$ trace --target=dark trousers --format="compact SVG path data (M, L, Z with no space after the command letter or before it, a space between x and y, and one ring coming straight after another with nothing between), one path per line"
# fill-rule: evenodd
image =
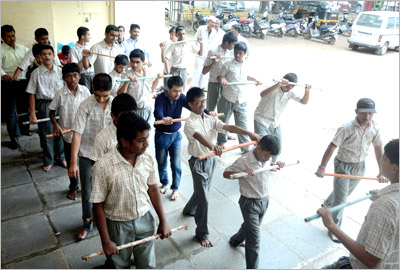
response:
M64 151L67 164L67 169L71 168L70 167L71 153L71 143L68 143L64 141ZM79 185L78 184L79 178L73 178L69 177L70 181L70 183L69 187L70 191L78 190L79 189Z
M93 79L94 77L94 73L83 73L85 74L81 74L81 78L79 82L79 84L86 86L89 90L91 94L93 94L92 85Z
M44 166L50 165L54 163L54 155L61 161L65 161L64 150L64 145L62 137L56 137L46 138L46 135L51 134L54 132L52 123L49 119L49 121L41 122L38 123L38 130L40 139L44 154L44 160L43 162ZM36 106L37 114L36 112L37 119L49 118L50 111L49 106L51 100L42 100L38 99L40 100L36 100ZM58 110L55 114L58 115Z
M92 203L89 201L91 193L91 175L92 161L88 158L83 157L79 157L79 166L81 186L82 206L82 210L83 228L88 230L92 230Z

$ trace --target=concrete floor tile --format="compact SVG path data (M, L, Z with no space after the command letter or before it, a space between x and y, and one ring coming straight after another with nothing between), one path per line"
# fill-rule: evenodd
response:
M1 250L3 264L18 258L24 257L34 253L43 251L55 247L57 243L57 240L46 216L42 214L35 214L37 215L27 216L10 221L2 222L1 237L2 241Z
M157 263L157 267L164 269L193 269L194 267L192 263L188 260L182 260L184 259L179 260L179 259L169 263L164 264L162 263Z
M29 170L30 170L32 175L33 181L37 182L45 180L48 180L62 176L67 176L68 174L68 170L56 164L54 164L50 171L46 172L43 171L41 167L43 166L42 160L41 162L30 164L28 166Z
M23 158L22 153L19 149L12 150L10 147L10 142L4 142L2 139L1 146L1 163L4 164L17 161L22 159Z
M187 202L187 201L182 194L180 190L178 190L179 197L177 200L173 201L171 199L172 190L168 190L165 194L161 194L162 203L165 215L166 214L168 214L178 210L182 211L182 210Z
M26 165L22 163L10 163L12 164L3 165L1 168L1 187L4 188L15 186L28 183L32 183L32 181Z
M33 184L20 185L20 186L2 189L1 194L1 210L2 214L1 216L2 220L11 218L18 217L28 214L37 212L42 210L42 204L36 191Z
M187 175L189 176L186 176L181 179L179 191L182 196L185 203L190 199L193 193L193 180L191 175ZM218 191L214 188L213 184L212 184L209 195L210 201L212 201L220 198L224 196ZM215 180L214 178L213 181Z
M217 168L214 175L213 183L212 185L220 192L225 196L230 196L239 193L239 184L237 180L232 180L226 179L223 177L223 173L225 169L226 168Z
M69 268L69 265L66 258L64 254L61 250L56 250L56 251L42 255L29 259L16 263L14 263L7 265L7 268L12 269L65 269Z
M62 251L63 251L67 259L71 269L88 269L92 268L96 266L104 265L106 259L105 255L98 256L87 260L87 261L82 260L81 257L86 255L103 250L102 247L100 236L87 239L62 247Z
M278 201L271 197L269 197L269 203L268 208L262 222L262 225L266 224L271 223L283 217L291 214L290 211L280 204Z
M175 247L173 241L169 238L167 239L156 239L151 241L155 241L154 242L156 258L157 266L162 262L168 261L179 256L180 254L179 250Z
M80 191L78 191L77 200L75 201L70 200L66 197L69 191L69 185L70 181L67 175L54 178L48 181L40 182L37 185L39 191L43 196L46 203L49 208L54 208L63 205L65 205L81 201L81 196Z
M31 137L27 137L23 140L20 140L20 144L21 146L20 148L22 152L26 155L33 153L37 153L42 151L42 149L40 146L40 142L39 135L36 133L34 133Z
M243 221L242 215L240 210L238 204L233 203L230 199L226 198L222 198L217 200L210 203L209 208L209 217L208 221L215 230L222 234L226 237L231 237L240 227Z

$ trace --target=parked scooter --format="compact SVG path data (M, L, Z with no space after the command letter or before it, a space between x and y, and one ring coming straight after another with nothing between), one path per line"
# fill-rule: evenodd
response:
M344 14L344 18L340 21L339 26L339 34L341 34L345 36L350 36L351 34L352 29L351 28L353 23L349 22L348 21L348 14Z
M204 16L200 11L197 11L195 15L196 19L196 21L194 21L192 27L194 31L197 31L198 27L202 25L206 25L207 24L208 18L205 14Z
M283 36L286 31L286 25L284 20L283 19L283 13L281 12L278 16L278 18L274 20L271 19L269 22L268 27L268 33L270 33L274 35L279 37L283 37ZM265 14L264 17L268 20L269 9L267 9L264 14Z
M332 45L336 43L338 31L339 28L337 24L333 25L325 25L317 26L317 23L319 20L317 15L308 25L307 29L303 34L304 39L309 39L314 38L323 40L329 44Z
M265 39L268 29L268 22L265 20L264 16L259 22L256 18L254 10L252 10L251 12L250 10L248 17L250 21L249 26L252 34L257 37L263 39Z
M232 26L236 24L238 24L239 17L231 12L230 13L227 19L223 18L225 17L224 14L220 8L216 13L216 18L218 18L219 19L221 24L220 27L220 28L226 32L231 30Z

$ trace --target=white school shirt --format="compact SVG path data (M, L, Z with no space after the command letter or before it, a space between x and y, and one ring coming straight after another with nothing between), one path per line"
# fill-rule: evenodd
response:
M197 40L200 35L202 37L203 47L203 53L201 57L203 57L203 59L206 57L209 50L215 48L214 44L215 44L217 36L217 34L214 28L212 28L210 35L207 28L207 25L201 25L203 26L199 26L195 35L194 38L195 39Z
M71 63L79 63L82 59L83 58L82 51L85 49L89 49L89 45L88 44L82 45L77 42L76 42L74 46L72 47L70 51L71 59ZM87 69L85 69L82 65L81 70L81 74L87 74L94 73L94 70L93 66L91 66Z
M120 74L113 69L109 74L112 79L112 91L111 89L110 95L114 97L117 96L117 91L119 90L122 85L122 83L121 82L117 82L117 80L122 78L123 76L123 72Z
M89 158L92 150L95 138L100 131L112 123L111 112L111 106L113 98L111 95L106 106L104 111L102 106L98 103L93 95L92 95L86 99L82 101L76 113L72 129L75 132L82 134L81 144L79 152L79 156Z
M3 79L2 77L7 74L7 75L12 76L17 68L18 66L25 57L29 50L28 48L22 45L18 44L15 43L14 48L11 47L5 43L1 43L1 79ZM26 77L26 70L25 70L19 75L18 79L25 79Z
M28 67L34 63L35 59L34 55L33 54L32 50L33 49L29 50L25 57L22 61L20 65L19 66L23 71L27 69ZM54 61L53 61L56 66L61 66L61 63L56 52L54 52Z
M279 119L283 111L291 99L296 100L294 101L300 102L301 98L292 91L287 92L283 92L281 88L278 88L269 95L262 97L255 111L254 115L254 119L258 122L268 127L269 127L272 123L274 127L278 127L280 124Z
M65 86L58 91L55 95L49 106L49 110L59 111L60 120L60 125L63 130L71 129L72 127L76 112L81 102L87 98L91 95L87 87L82 85L78 85L77 90L75 95L72 94L68 86ZM72 143L72 132L64 134L64 140L68 143Z
M89 58L89 62L93 67L94 65L94 70L95 74L101 73L105 73L108 74L113 70L115 58L93 54ZM116 56L124 53L122 48L118 45L116 44L112 44L111 48L109 47L108 46L104 40L102 40L102 41L92 46L90 49L91 52L105 54L105 55Z
M171 44L166 51L165 56L170 62L172 67L183 69L184 68L188 68L192 56L189 54L198 54L199 50L196 46L197 40L196 42L192 41L193 42L189 42L177 44Z
M117 137L116 133L117 129L114 123L111 123L110 125L99 132L95 138L94 144L90 157L91 160L96 161L114 148L115 148L118 143L117 141Z
M26 90L27 93L35 95L35 99L52 100L58 90L64 86L64 82L62 79L62 71L59 66L53 65L53 69L49 72L44 65L41 65L32 72Z
M248 70L247 64L245 60L243 60L242 64L238 63L234 58L226 62L225 62L221 69L219 76L223 77L229 82L247 82ZM247 85L230 85L226 86L223 86L222 94L227 101L234 103L238 102L240 104L247 102L246 94L246 90L248 89Z
M197 157L207 154L211 152L211 150L202 144L192 136L196 133L199 133L207 138L213 145L216 144L217 133L227 133L223 128L226 124L220 120L216 117L209 116L203 112L201 116L193 112L191 112L190 116L186 121L184 129L184 133L189 141L188 148L188 152L190 156Z
M210 58L211 56L215 56L218 54L222 56L231 56L232 51L230 50L225 50L219 45L218 47L213 49L208 52L207 57L205 61L204 66L208 66L212 64L215 60ZM218 82L217 78L222 67L225 63L233 59L231 58L223 58L213 66L209 72L209 82Z
M138 82L131 82L128 84L127 93L132 96L135 100L139 109L142 109L151 106L153 101L152 94L152 86L154 79L150 79L148 80L138 80ZM154 76L150 71L150 70L145 64L143 67L144 72L144 76L141 76L136 72L131 69L129 70L125 73L125 77L128 77L132 75L138 78L145 77L149 77Z

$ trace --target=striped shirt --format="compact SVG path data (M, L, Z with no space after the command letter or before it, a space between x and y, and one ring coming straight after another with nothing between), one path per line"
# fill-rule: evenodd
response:
M382 146L382 143L379 130L375 123L376 122L371 121L368 126L364 131L358 123L357 116L354 120L349 122L338 128L337 132L333 138L332 143L338 147L339 147L337 155L338 159L343 162L352 163L359 163L365 160L365 159L368 154L369 147L372 143L374 147Z
M188 148L188 152L190 156L197 157L210 153L210 149L203 145L198 140L194 138L194 134L198 133L206 137L212 144L216 144L217 133L227 133L223 128L225 125L225 123L215 117L209 116L203 112L201 116L191 111L190 117L186 121L184 129L184 133L189 141Z
M154 81L154 79L150 79L146 80L140 80L137 82L131 82L128 84L127 93L132 96L135 100L139 109L142 109L151 106L153 101L152 94L152 85ZM150 70L147 66L143 66L144 76L139 75L139 74L131 69L126 72L124 76L125 77L134 76L138 78L145 77L149 77L153 76Z
M191 54L198 54L199 50L196 46L196 42L185 42L187 43L175 44L171 44L166 51L165 56L170 62L172 67L177 68L183 69L184 68L188 68L188 67L191 62L192 56Z
M112 123L112 119L110 115L111 111L111 106L113 97L110 97L104 111L102 106L98 103L93 94L89 97L81 102L76 113L72 128L73 131L82 134L81 144L79 152L79 156L89 158L92 150L95 138L100 131Z
M64 82L62 79L62 71L60 67L54 65L50 72L43 64L33 71L30 77L26 90L26 92L30 94L34 94L36 99L51 100L53 99L57 91L64 86Z
M117 92L120 88L123 85L121 84L123 83L115 81L118 79L121 79L123 75L123 73L120 74L113 69L109 74L112 79L112 88L110 94L110 95L114 97L117 96Z
M116 124L112 123L110 125L99 132L95 138L94 144L90 157L91 160L96 161L110 151L115 148L118 143L117 140L116 130L117 130L115 125Z
M376 257L380 258L382 260L373 268L378 269L399 269L399 214L400 206L399 183L395 183L385 187L378 192L379 198L372 203L357 237L357 243L365 247L366 251ZM358 260L354 255L350 254L350 263L354 269L366 269L368 267Z
M83 60L81 59L83 58L82 51L85 49L89 49L89 47L87 44L83 45L82 45L77 42L70 50L71 60L72 63L78 63ZM81 70L81 74L89 74L94 73L94 69L93 66L92 66L87 69L85 69L82 65Z
M147 192L150 185L154 185L159 183L159 179L157 167L157 163L151 155L146 152L137 157L134 167L122 156L116 146L113 150L101 158L97 160L92 170L92 189L89 201L93 203L97 203L104 202L104 207L106 218L115 221L129 221L142 216L150 210L151 205L149 196Z
M105 73L108 74L113 70L115 58L104 56L94 54L89 57L89 61L90 65L94 66L94 70L95 74L101 73ZM117 44L113 44L111 45L113 46L109 47L108 46L104 40L94 45L90 48L90 51L95 53L99 53L112 56L116 56L124 53L122 48L118 45Z
M49 109L55 111L59 110L60 121L60 125L63 130L71 129L73 125L74 117L75 119L76 112L81 102L87 98L91 95L89 91L86 87L82 85L78 85L77 90L75 95L72 94L68 86L65 86L56 93L54 97L49 106ZM64 140L68 143L72 143L72 132L64 134Z
M241 64L233 58L229 61L225 62L225 64L221 68L219 75L227 80L227 82L247 82L248 70L247 65L245 61ZM225 99L233 103L237 103L241 104L246 102L246 91L247 85L229 85L227 86L223 86L222 94Z
M232 51L230 50L225 50L219 45L218 47L213 49L208 52L207 57L205 61L204 66L208 66L212 64L215 60L210 58L211 56L215 56L218 54L222 56L228 56L232 55ZM217 76L219 76L219 72L224 64L232 59L233 58L222 58L213 66L209 72L210 76L209 77L209 82L218 82L217 80Z
M238 179L239 181L240 192L244 197L249 198L256 199L260 199L268 196L268 179L270 171L263 171L252 176L246 177L247 178L242 177ZM263 164L257 160L254 154L254 150L243 155L239 158L231 165L225 169L225 171L238 173L241 172L248 168L254 170L264 168L269 166L271 162L265 162Z

